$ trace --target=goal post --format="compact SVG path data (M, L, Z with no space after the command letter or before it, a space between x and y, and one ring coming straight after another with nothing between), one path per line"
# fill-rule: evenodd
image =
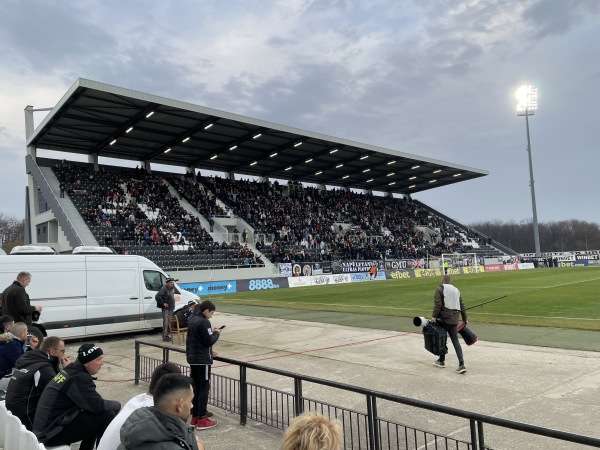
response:
M479 273L479 260L476 253L443 253L440 260L442 271L452 274L467 273L465 270L459 270L462 268L474 268L474 270L468 270L468 273Z

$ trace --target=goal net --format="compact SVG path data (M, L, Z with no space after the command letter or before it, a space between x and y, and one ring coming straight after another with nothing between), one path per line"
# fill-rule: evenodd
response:
M452 253L450 254L442 254L440 260L441 266L448 274L471 273L479 273L479 261L477 255L474 253Z

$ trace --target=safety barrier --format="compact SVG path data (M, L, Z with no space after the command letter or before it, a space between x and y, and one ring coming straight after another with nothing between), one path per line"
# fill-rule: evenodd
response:
M217 356L213 359L239 368L239 378L225 377L212 371L210 403L215 406L239 414L242 426L249 419L280 429L286 428L292 418L306 411L313 411L341 421L344 432L345 448L377 450L387 450L430 448L438 450L493 450L484 440L484 424L525 433L520 442L525 442L534 436L550 438L548 448L552 448L553 440L557 440L600 448L600 439L499 418L346 384ZM416 428L384 418L378 411L378 407L382 410L393 411L394 417L401 416L393 406L401 405L404 410L410 407L428 411L433 415L438 413L467 421L466 427L469 431L469 439L461 440L451 436ZM157 365L169 361L170 352L185 353L183 349L141 340L135 340L135 384L142 380L149 380L152 372ZM363 397L366 408L358 411L310 398L303 394L303 382L331 388L337 391L356 394ZM288 392L248 382L249 371L257 371L262 374L266 373L289 379L293 383ZM142 346L162 349L162 358L144 355L140 351ZM519 443L503 443L502 447L518 448ZM189 374L189 367L178 363L184 374Z

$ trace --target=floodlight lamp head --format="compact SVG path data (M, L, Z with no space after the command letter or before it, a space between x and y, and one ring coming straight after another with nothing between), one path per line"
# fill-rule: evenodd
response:
M537 109L538 105L538 97L537 90L534 86L528 85L521 85L515 93L515 98L516 96L518 102L516 110L517 110L517 115L533 115Z

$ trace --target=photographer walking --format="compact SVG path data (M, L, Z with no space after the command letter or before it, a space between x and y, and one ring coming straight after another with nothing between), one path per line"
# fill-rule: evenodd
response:
M445 329L451 340L457 355L459 366L456 372L462 374L466 373L466 369L464 365L464 360L461 346L458 337L457 327L459 323L459 312L463 321L467 323L467 316L461 295L459 290L452 285L450 274L442 276L442 284L436 288L434 295L434 306L432 316L432 321ZM445 368L445 354L443 354L433 363L438 367Z

